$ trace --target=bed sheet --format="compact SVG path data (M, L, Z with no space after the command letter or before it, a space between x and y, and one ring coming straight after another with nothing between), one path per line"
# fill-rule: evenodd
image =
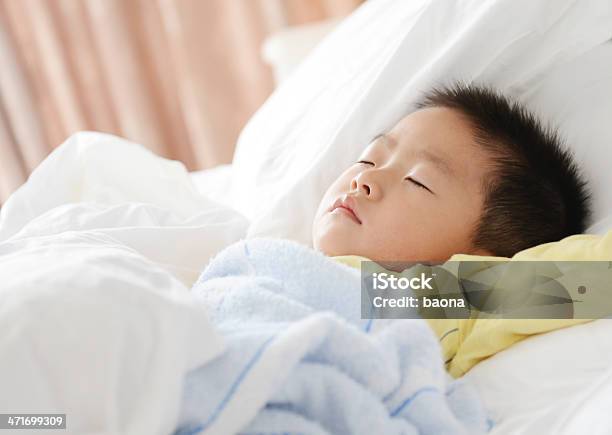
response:
M520 434L557 434L570 435L579 433L600 434L609 434L612 427L612 415L608 412L612 405L612 319L602 319L589 323L571 327L532 337L517 344L474 367L464 378L476 386L495 425L491 435Z

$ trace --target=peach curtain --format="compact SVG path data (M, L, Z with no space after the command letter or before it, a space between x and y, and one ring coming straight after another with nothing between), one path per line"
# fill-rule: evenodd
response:
M260 58L260 47L266 36L284 27L346 15L363 0L0 0L0 197L2 201L23 182L34 167L56 146L72 133L81 130L94 130L113 133L143 144L162 156L183 161L190 170L210 167L231 161L237 136L245 122L273 90L272 73Z

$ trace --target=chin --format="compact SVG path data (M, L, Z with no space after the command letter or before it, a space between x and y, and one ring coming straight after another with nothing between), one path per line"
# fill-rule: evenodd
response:
M332 256L349 255L353 253L348 252L348 248L335 237L333 237L329 234L318 238L314 238L313 245L317 250L328 256Z

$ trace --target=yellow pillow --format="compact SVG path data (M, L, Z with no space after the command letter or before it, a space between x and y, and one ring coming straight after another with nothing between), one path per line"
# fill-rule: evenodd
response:
M590 319L498 319L473 318L469 319L426 319L440 340L448 372L455 377L463 375L477 363L505 349L529 336L583 323L590 321ZM520 252L511 258L458 254L451 257L448 261L611 261L609 273L596 277L602 294L607 302L607 283L612 282L612 230L604 236L592 235L574 235L557 242L546 243ZM339 256L334 259L355 268L360 268L361 261L370 261L366 258L358 256ZM564 282L565 287L574 300L580 300L581 296L578 285L571 282ZM573 277L566 278L571 281Z
M590 319L474 319L476 320L461 321L459 339L455 354L448 366L449 372L456 377L465 373L477 363L509 347L513 344L529 336L583 323L590 321ZM539 245L522 251L514 255L509 261L612 261L612 230L603 236L582 234L570 236L559 241ZM458 254L451 257L450 261L508 260L501 257L488 257ZM579 286L566 286L573 298L580 299ZM437 319L429 320L435 323Z

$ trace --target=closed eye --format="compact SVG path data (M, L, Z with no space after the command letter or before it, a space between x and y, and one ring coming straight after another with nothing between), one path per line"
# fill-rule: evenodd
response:
M356 163L358 164L364 164L368 165L375 166L375 163L371 162L372 161L361 160Z
M405 180L407 180L418 186L418 187L426 190L432 193L433 193L429 188L411 177L406 177Z

